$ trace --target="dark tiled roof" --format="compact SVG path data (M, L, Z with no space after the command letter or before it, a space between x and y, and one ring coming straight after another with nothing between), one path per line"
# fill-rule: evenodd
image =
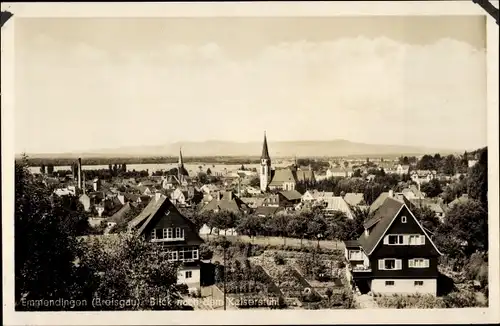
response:
M234 213L238 213L244 211L249 211L248 206L238 197L234 193L230 192L226 192L221 196L220 201L217 197L217 195L213 196L213 199L202 208L201 211L207 211L222 210L229 211Z
M271 216L275 214L282 209L281 207L271 206L260 206L256 208L255 213L255 214L260 215L267 216L265 217Z
M344 241L345 247L350 248L359 248L360 244L358 240L346 240L348 241Z
M290 201L296 200L300 200L302 196L297 190L293 190L289 191L282 191L280 192L283 196L286 199Z
M370 224L369 228L370 232L367 237L364 233L360 236L358 240L360 244L368 255L373 251L379 240L384 234L386 230L392 222L395 216L404 205L404 203L400 201L393 198L387 197L381 206L377 209L373 218L369 220L366 224Z
M123 217L130 209L130 204L128 203L127 202L124 206L113 215L105 220L108 221L117 223L120 222L123 218Z
M384 203L386 198L388 198L389 194L389 192L383 192L377 198L370 206L369 212L372 213L373 213Z
M311 170L300 170L300 169L295 172L296 176L296 178L299 182L310 181L314 181L314 172Z

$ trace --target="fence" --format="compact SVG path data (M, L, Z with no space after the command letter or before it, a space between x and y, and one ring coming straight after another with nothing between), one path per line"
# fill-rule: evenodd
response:
M231 241L238 241L260 245L266 245L279 246L283 245L295 247L308 247L310 248L319 246L320 248L332 250L344 250L345 248L343 242L339 241L323 240L318 241L314 240L303 239L284 237L273 237L261 236L251 237L244 235L228 235L226 236L222 234L218 235L214 234L208 234L204 236L206 240L215 239L223 237Z

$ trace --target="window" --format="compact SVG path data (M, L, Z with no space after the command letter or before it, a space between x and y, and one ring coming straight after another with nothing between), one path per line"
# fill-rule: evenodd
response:
M175 230L175 238L181 238L181 228L177 227Z
M186 271L185 274L185 278L188 279L188 278L192 278L192 271Z
M164 228L163 231L163 237L164 239L167 238L167 229Z
M385 281L385 285L388 286L394 286L394 283L396 282L392 281Z
M382 259L380 260L379 261L379 270L401 270L402 268L402 261L399 259Z
M414 281L414 286L423 286L424 282L422 281Z
M193 259L197 260L198 258L198 250L196 249L197 250L193 250L192 255L193 255Z
M410 235L409 238L409 244L412 245L424 245L425 243L425 236L423 235Z
M406 216L402 216L401 218L401 222L403 223L407 223L407 217Z
M172 251L168 252L167 260L168 259L170 261L177 261L178 259L178 252L176 251Z
M427 259L417 258L415 259L410 259L408 262L408 267L411 268L428 268L429 266L429 260Z
M166 233L166 237L167 239L171 239L173 238L173 234L171 233L173 233L172 228L168 228Z
M156 229L153 229L151 235L151 239L154 240L156 239Z
M396 245L400 245L404 244L404 236L402 235L389 235L385 238L388 240L384 241L387 243L385 244Z

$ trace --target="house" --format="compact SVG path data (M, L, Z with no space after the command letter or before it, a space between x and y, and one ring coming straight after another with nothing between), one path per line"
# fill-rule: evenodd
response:
M479 161L475 159L470 159L472 160L468 160L468 167L471 168Z
M122 222L124 218L126 213L131 209L130 203L126 203L126 204L122 206L119 210L109 217L104 220L107 225L108 231L112 229L116 224Z
M129 229L133 232L149 241L158 244L165 254L168 261L176 261L181 263L178 270L177 281L178 284L186 284L191 291L200 289L200 268L199 247L204 242L200 237L194 224L180 213L169 199L163 195L157 192L141 213L129 223Z
M333 192L327 192L315 190L308 190L302 195L301 200L304 202L318 202L324 201L325 197L326 198L335 196Z
M347 167L339 166L341 167L330 167L326 172L326 177L327 179L335 177L351 177L354 173L353 169L350 167L345 168Z
M427 207L433 211L438 219L442 222L444 221L445 213L444 209L443 208L439 202L436 202L431 199L423 198L419 199L415 198L416 199L409 199L413 206L416 207Z
M410 165L405 165L397 164L395 170L398 175L402 175L410 173L409 172Z
M351 206L362 206L364 203L364 194L362 193L346 193L343 197L347 204L348 204Z
M423 193L421 192L417 186L413 185L412 185L408 188L406 188L402 190L402 194L408 199L410 200L413 199L423 199L424 197Z
M263 205L265 198L263 197L241 197L242 201L249 207L252 208L256 208Z
M86 212L90 211L91 201L89 196L85 193L83 193L79 198L79 202L83 205L84 209Z
M188 204L189 196L187 189L183 189L179 187L178 187L170 194L170 198L172 202L176 205L184 206Z
M281 206L285 207L289 207L294 206L300 203L301 201L302 195L296 190L291 190L287 191L281 191L277 194L280 198L280 202L283 204Z
M436 171L424 170L415 170L410 173L411 180L419 184L428 182L432 180L437 177L437 173Z
M468 195L469 194L461 194L463 195L459 197L454 200L448 204L448 209L452 209L454 206L458 204L467 202L469 200Z
M218 212L222 210L231 212L237 214L241 213L245 214L250 212L250 208L238 197L232 192L223 192L225 193L218 192L215 196L211 201L201 208L200 212L204 212L209 211Z
M251 186L247 186L244 188L244 192L248 193L248 194L253 196L260 195L262 192L258 188Z
M354 216L349 206L345 200L341 197L339 196L335 196L337 197L331 197L325 198L324 203L324 211L326 216L333 213L333 212L338 211L345 213L348 219L352 219L355 217Z
M220 188L212 184L204 184L200 189L200 191L206 194L210 194L221 191L220 190Z
M137 189L141 195L151 196L153 194L154 188L147 186L143 186L139 185L138 187L137 185Z
M410 210L404 199L400 200L393 197L387 197L380 207L376 210L374 216L364 223L364 232L357 240L345 241L345 257L349 262L347 276L358 288L363 293L370 291L377 294L405 294L424 293L436 295L437 291L438 265L438 258L441 254L422 226Z
M285 208L278 206L260 206L255 209L255 213L257 216L264 217L270 217L274 216L277 212L281 211Z

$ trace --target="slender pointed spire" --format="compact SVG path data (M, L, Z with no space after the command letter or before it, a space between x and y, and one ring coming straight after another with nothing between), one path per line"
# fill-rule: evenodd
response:
M261 159L266 159L270 160L270 158L269 154L267 141L266 132L264 132L264 139L262 152Z
M178 164L179 166L183 166L183 160L182 151L182 147L180 147L179 154L179 159Z

